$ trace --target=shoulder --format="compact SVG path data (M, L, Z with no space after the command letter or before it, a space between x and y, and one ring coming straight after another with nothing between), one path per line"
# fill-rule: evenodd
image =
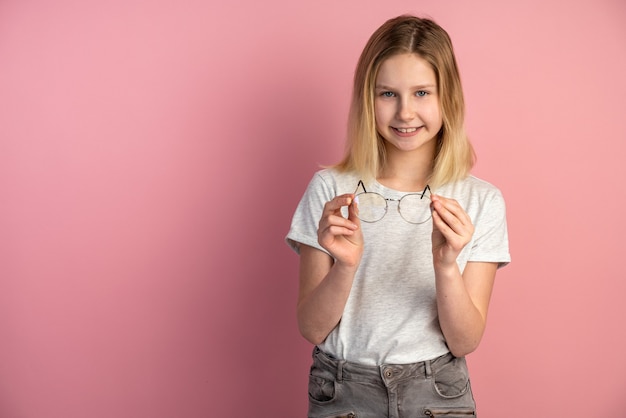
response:
M309 188L314 190L323 191L334 197L334 196L346 193L353 193L357 187L359 179L355 173L342 171L335 168L326 168L318 171L314 174L309 185Z
M445 196L447 195L458 200L472 200L499 199L503 199L501 191L496 186L491 183L472 175L470 175L456 182L447 184L441 187L439 193Z
M445 197L449 197L457 200L473 219L496 216L497 217L503 217L506 210L504 198L499 188L488 182L471 175L459 181L442 186L439 191L434 192L440 194Z

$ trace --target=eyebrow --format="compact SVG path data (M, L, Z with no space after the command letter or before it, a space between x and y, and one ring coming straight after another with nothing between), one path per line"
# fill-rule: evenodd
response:
M436 84L422 84L424 85L419 85L411 87L412 90L416 90L430 88L436 88ZM384 85L376 85L375 88L379 90L396 90L395 88Z

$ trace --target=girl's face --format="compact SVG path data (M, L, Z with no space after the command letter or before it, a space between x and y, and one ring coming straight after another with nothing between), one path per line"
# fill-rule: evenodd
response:
M442 116L435 73L430 64L418 55L408 53L391 56L381 64L376 80L375 91L375 115L377 131L386 141L386 146L403 152L418 151L426 151L433 155L436 145L436 137L442 126Z

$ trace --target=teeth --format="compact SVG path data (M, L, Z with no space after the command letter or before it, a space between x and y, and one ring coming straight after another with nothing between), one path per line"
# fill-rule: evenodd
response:
M399 132L403 133L407 133L414 132L418 129L416 128L396 128Z

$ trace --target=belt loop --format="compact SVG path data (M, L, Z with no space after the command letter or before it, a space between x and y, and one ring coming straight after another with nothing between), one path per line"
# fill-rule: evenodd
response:
M342 382L343 378L343 368L346 361L345 360L341 360L337 362L337 382Z
M432 373L431 362L432 361L428 360L424 362L426 378L429 379L432 377Z

